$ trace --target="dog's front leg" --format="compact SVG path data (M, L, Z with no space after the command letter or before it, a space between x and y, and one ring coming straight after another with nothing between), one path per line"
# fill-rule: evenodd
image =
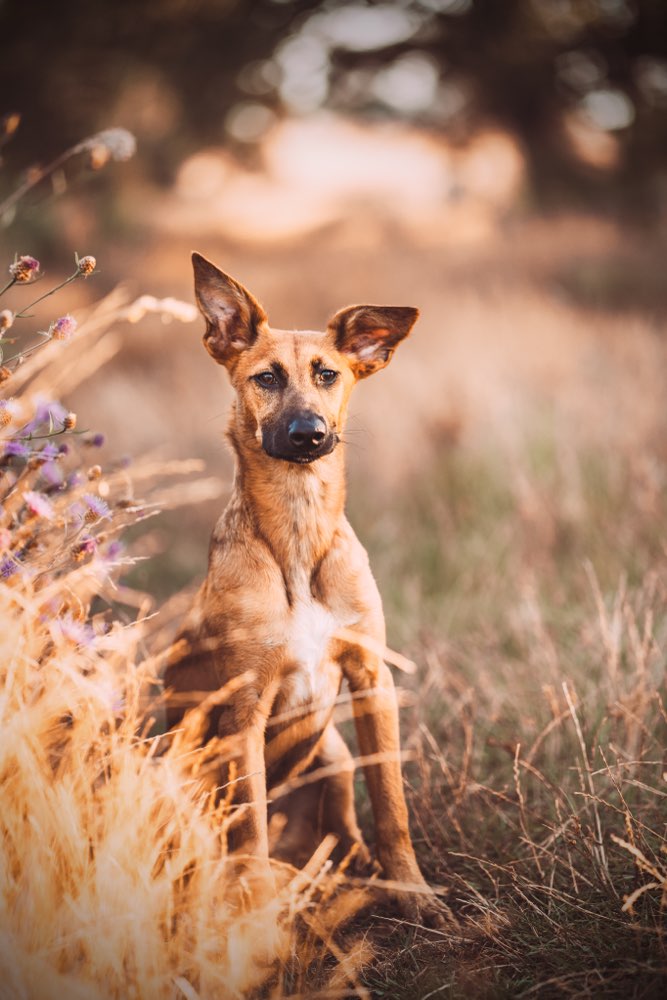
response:
M241 884L249 887L252 905L259 905L275 895L275 887L269 860L267 821L267 793L264 748L266 715L259 705L253 713L234 712L234 704L231 708L237 724L232 732L229 724L220 729L231 745L231 762L223 769L221 794L231 790L232 813L228 828L228 846L234 857L236 871L241 877ZM243 725L239 726L239 715L246 715Z
M416 859L409 832L408 817L402 782L397 697L390 671L382 659L359 647L349 648L343 659L344 670L353 696L353 709L360 752L366 760L364 770L374 815L377 855L385 875L389 880L404 883L407 890L397 892L396 897L407 916L431 925L440 925L443 921L443 911L423 878Z

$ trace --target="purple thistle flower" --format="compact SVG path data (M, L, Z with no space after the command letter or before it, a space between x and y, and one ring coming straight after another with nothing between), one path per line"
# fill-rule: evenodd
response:
M93 520L110 517L110 510L108 504L99 497L92 494L84 494L83 499L86 504L88 509L85 514L85 520Z
M24 442L16 439L5 442L4 449L4 457L18 457L25 458L30 455L30 448Z
M116 540L110 543L107 548L105 554L105 558L110 561L112 561L120 557L124 551L124 547L122 543Z
M72 553L77 560L81 560L87 555L91 555L95 553L97 546L97 542L95 538L91 536L82 536L78 542L73 545L72 549Z
M0 579L6 580L12 577L18 571L18 563L10 556L9 556L0 561Z
M42 476L50 486L57 487L62 486L64 479L63 473L55 461L47 461L40 470Z
M63 442L58 446L58 450L59 454L63 455L67 455L70 451L70 447L67 443Z
M60 341L65 341L69 340L77 328L77 321L70 314L66 314L52 323L49 329L52 339Z
M45 518L47 520L52 520L54 516L54 510L48 498L43 494L36 491L26 491L23 495L24 500L30 512L36 516Z
M57 457L59 453L59 447L52 442L47 442L41 449L38 456L45 461L49 461Z
M91 625L77 620L68 615L64 615L52 621L50 628L52 635L56 638L64 639L76 645L90 646L95 638L95 634Z
M38 260L29 255L22 255L15 260L9 267L9 274L18 282L25 283L30 281L37 276L40 268L40 264Z
M89 446L94 447L102 447L105 442L105 438L104 434L100 433L96 433L93 435L89 436L84 439L84 443Z
M48 401L39 403L32 419L24 426L24 431L28 433L33 433L39 430L43 424L63 424L68 412L66 408L56 401Z

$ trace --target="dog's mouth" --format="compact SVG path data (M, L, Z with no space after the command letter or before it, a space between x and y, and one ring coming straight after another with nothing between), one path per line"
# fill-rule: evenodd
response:
M263 443L263 449L267 455L276 459L300 465L308 465L329 454L333 451L339 440L337 435L331 434L326 440L314 448L302 448L298 449L290 448L284 449L276 448L267 442Z

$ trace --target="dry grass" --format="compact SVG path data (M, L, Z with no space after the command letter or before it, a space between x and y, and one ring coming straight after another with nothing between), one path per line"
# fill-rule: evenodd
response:
M2 436L2 579L0 583L0 944L0 995L11 999L50 1000L57 998L217 998L298 995L308 982L318 984L318 996L364 995L357 972L371 952L362 940L336 943L336 934L366 900L363 888L337 893L344 875L331 873L330 844L323 844L304 871L277 870L277 888L260 907L229 865L223 840L233 794L217 805L197 781L196 724L162 753L162 739L150 736L151 715L159 710L158 680L171 609L152 615L150 598L117 582L135 557L117 543L124 530L167 506L187 506L220 493L218 482L193 478L199 463L147 461L89 468L91 444L68 431L54 398L108 359L118 343L110 328L153 307L178 313L177 304L124 303L115 295L92 311L71 346L51 344L16 370L6 385L13 392ZM68 449L52 456L54 442L68 441ZM6 446L19 442L22 453L5 452Z
M229 243L200 247L252 287L280 323L313 326L348 300L410 301L422 307L421 325L387 372L360 389L350 435L351 517L370 553L385 601L391 644L419 664L418 673L407 680L402 723L414 838L426 876L444 892L452 921L448 932L423 931L376 904L346 923L364 901L327 870L326 845L303 877L285 871L278 898L261 912L240 912L237 884L229 878L219 834L224 818L197 791L181 749L159 757L142 727L148 699L175 604L150 621L141 589L169 593L203 563L214 507L170 513L132 551L157 558L93 574L93 557L50 574L62 529L51 523L41 577L2 582L3 731L22 735L2 740L3 979L8 997L194 997L369 994L390 998L659 997L667 985L666 703L667 475L665 376L664 297L622 303L624 314L606 309L617 288L604 288L605 262L637 248L623 232L573 219L519 227L504 241L446 258L433 232L421 244L392 231L368 230L360 247L352 225L277 250ZM144 336L92 338L87 384L74 391L72 365L44 368L43 392L69 393L129 450L167 438L169 454L206 454L210 468L224 469L220 439L228 397L197 344L199 330L157 325ZM168 469L156 460L148 470L104 468L115 524L150 510L152 484ZM194 234L157 242L146 268L167 294L187 288L187 250L200 244ZM91 645L74 645L42 617L46 592L77 621L104 611ZM195 497L160 485L155 495L175 504ZM132 482L142 505L114 507ZM371 837L370 810L360 781L358 809ZM650 249L632 265L643 273L661 256ZM130 572L120 590L108 591L120 569ZM31 526L20 507L15 530ZM41 369L24 382L26 394L41 376ZM122 266L139 271L128 250ZM566 291L577 284L579 305Z

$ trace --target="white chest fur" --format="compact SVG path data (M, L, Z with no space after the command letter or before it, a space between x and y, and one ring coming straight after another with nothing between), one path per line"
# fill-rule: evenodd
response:
M310 700L327 677L327 651L338 624L333 615L319 601L312 600L297 600L290 615L287 651L292 670L293 697L297 700Z

